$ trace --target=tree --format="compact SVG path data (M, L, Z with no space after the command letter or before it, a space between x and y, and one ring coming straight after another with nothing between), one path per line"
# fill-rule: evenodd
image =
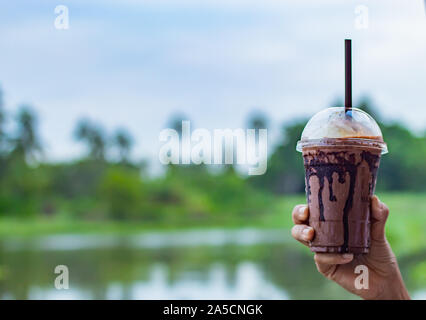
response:
M247 122L247 127L250 129L267 129L269 120L268 122L267 116L260 111L254 111L249 117L248 121Z
M145 196L145 192L143 183L138 173L137 169L130 168L121 166L122 167L112 167L107 170L99 185L98 196L107 204L107 208L111 217L118 220L144 218L143 213L143 206L146 201Z
M0 151L2 151L4 146L3 146L5 139L5 137L4 127L5 121L4 106L3 93L1 87L0 88Z
M177 113L173 115L172 116L168 122L168 127L177 131L180 137L182 134L182 129L183 131L182 125L182 121L186 121L187 119L189 122L189 118L185 115L182 113Z
M17 155L22 156L27 160L30 159L34 159L42 150L41 145L37 136L36 131L36 123L37 123L35 114L32 111L30 106L26 105L22 105L18 113L17 118L17 125L18 127L16 136L13 140L14 147L13 148L13 153Z
M5 125L6 119L4 110L4 106L3 93L0 86L0 177L2 180L4 176L8 170L7 167L7 136L5 130Z
M330 103L330 107L344 107L344 102L342 98L341 97L337 97Z
M87 147L89 151L89 156L94 159L99 160L105 160L106 140L102 129L98 126L86 119L81 119L78 123L74 134L77 141L85 142Z
M372 100L369 96L362 96L359 101L358 104L358 108L359 108L369 114L374 119L379 123L381 122L381 116L379 113Z
M120 130L117 130L114 136L113 141L114 145L117 147L121 162L126 163L128 162L131 149L131 148L133 144L133 140L131 136L127 131L123 129L118 129Z
M299 193L304 191L304 172L302 155L295 150L296 144L300 137L307 120L303 119L284 125L283 130L283 135L278 147L273 152L268 161L268 169L264 175L250 177L249 179L253 185L261 189L268 190L278 194L291 193Z

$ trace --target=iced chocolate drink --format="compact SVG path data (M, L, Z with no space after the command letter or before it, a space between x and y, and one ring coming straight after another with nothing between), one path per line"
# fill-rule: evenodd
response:
M305 167L306 189L307 201L310 213L309 224L315 231L315 235L310 245L313 252L364 253L368 252L370 244L370 199L373 194L381 155L387 151L380 129L375 121L367 113L355 108L351 109L350 113L345 112L345 108L329 108L315 115L307 124L298 143L297 150L302 151Z

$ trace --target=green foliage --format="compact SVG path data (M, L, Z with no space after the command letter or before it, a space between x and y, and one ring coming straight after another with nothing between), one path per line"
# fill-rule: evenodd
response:
M117 149L120 159L121 162L125 163L129 162L129 156L130 152L133 142L131 136L126 130L122 129L119 129L115 134L113 140L113 142Z
M296 144L300 137L307 120L300 120L284 126L282 139L268 161L268 167L267 172L263 175L250 178L252 184L263 190L268 190L272 192L280 194L291 193L297 193L304 192L304 170L302 156L295 150Z
M83 119L78 122L76 129L74 133L76 139L85 143L89 152L89 157L99 160L105 160L106 139L103 131L101 127L97 125L86 119Z
M379 179L378 186L379 190L405 190L422 191L426 190L426 168L423 160L426 156L426 139L423 137L417 137L405 128L398 124L393 124L389 125L382 125L382 131L389 148L389 154L383 156L382 159L379 174Z
M29 167L21 158L14 158L4 162L7 172L1 181L0 188L0 215L13 215L19 217L25 217L37 215L40 213L40 201L48 183L46 177L40 169L38 168Z
M3 156L4 151L5 147L6 137L5 128L6 118L4 110L4 108L3 93L1 87L0 88L0 156Z
M108 164L103 161L88 159L72 163L54 164L45 165L44 169L49 177L50 183L49 193L59 195L67 199L74 200L86 197L95 197L97 188L100 180L109 166Z
M41 152L41 145L36 132L36 118L30 106L23 105L19 111L17 117L17 126L18 126L16 135L12 139L13 143L13 147L12 156L17 157L22 157L28 160L34 160L37 155Z
M88 152L87 157L73 162L41 163L37 157L42 149L37 133L36 117L29 106L20 108L17 117L9 117L16 120L16 132L7 132L4 125L6 117L0 91L0 216L4 219L51 219L55 221L104 221L130 221L148 226L166 228L171 227L210 226L240 226L245 225L268 226L291 225L289 215L293 199L304 203L304 168L301 154L295 151L296 144L308 119L295 120L284 125L281 138L268 160L268 170L263 176L242 177L232 166L224 166L219 169L201 165L167 166L164 176L149 178L145 175L142 166L132 163L130 159L133 143L131 135L124 129L117 130L109 137L100 125L87 120L80 121L74 133L77 141L85 144ZM384 123L369 99L365 97L358 104L378 120L391 153L382 157L377 188L378 192L392 190L426 191L426 162L426 139L415 135L399 123ZM419 215L415 215L415 219L395 227L389 238L398 242L408 230L418 230ZM260 111L249 116L248 126L259 129L268 127L268 119ZM386 199L396 211L405 211L409 202L421 202L421 198L405 200L400 197ZM181 127L181 121L188 118L177 114L170 124L179 131ZM423 239L412 237L420 242L424 243ZM293 192L300 195L289 197ZM415 208L408 207L414 212Z
M104 175L101 179L98 188L98 192L99 200L106 204L107 211L112 218L117 220L134 219L138 217L141 213L142 206L145 196L144 187L140 178L138 171L124 167L111 167L106 170Z
M169 222L178 224L195 222L207 225L212 224L216 225L231 222L242 218L251 219L261 215L267 211L267 203L271 196L258 191L248 186L245 179L236 173L232 167L226 167L223 171L211 173L205 166L170 166L165 179L161 183L162 192L157 194L158 206L164 203L170 207L180 207L182 210L171 209L175 214L168 216Z

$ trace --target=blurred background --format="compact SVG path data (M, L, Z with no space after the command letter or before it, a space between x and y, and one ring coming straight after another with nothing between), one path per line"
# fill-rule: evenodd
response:
M344 38L353 38L353 103L371 114L378 121L391 152L382 158L376 193L391 209L386 233L397 256L405 282L413 298L426 299L426 113L425 105L426 61L426 23L424 2L396 0L379 1L295 0L282 1L226 0L78 1L8 1L0 6L0 299L351 299L355 298L317 273L310 251L290 239L291 210L295 204L305 202L302 157L294 147L308 118L325 107L342 106L344 87ZM268 169L263 176L249 176L237 166L161 165L158 158L160 130L167 127L180 129L181 120L190 120L192 128L268 128ZM57 290L54 286L56 265L69 267L69 290ZM54 12L58 5L67 6L68 28L58 28L57 19L65 11Z

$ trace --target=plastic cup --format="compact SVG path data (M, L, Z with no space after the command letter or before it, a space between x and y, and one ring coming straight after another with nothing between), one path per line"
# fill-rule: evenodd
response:
M374 192L381 155L388 152L386 143L384 142L380 128L372 117L360 109L353 108L346 112L344 107L326 109L314 115L306 125L296 149L302 152L304 161L307 203L309 208L309 225L315 229L315 235L310 244L311 252L357 253L367 253L370 246L370 199Z

